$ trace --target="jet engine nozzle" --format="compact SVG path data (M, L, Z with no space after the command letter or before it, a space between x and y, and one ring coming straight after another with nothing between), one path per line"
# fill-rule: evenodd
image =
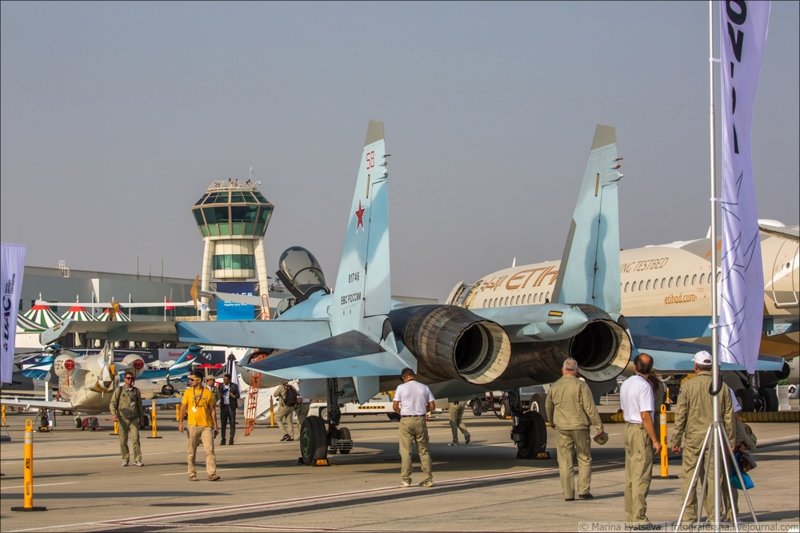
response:
M499 377L509 365L511 352L511 343L503 328L494 322L484 319L461 307L445 305L424 305L397 309L389 313L395 336L417 357L419 374L427 378L448 379L460 378L478 385L490 383Z
M572 338L569 349L569 355L579 363L579 374L588 381L601 382L613 379L620 375L629 362L632 351L632 343L629 336L624 327L614 320L603 311L592 305L578 305L587 317L588 322L585 328Z

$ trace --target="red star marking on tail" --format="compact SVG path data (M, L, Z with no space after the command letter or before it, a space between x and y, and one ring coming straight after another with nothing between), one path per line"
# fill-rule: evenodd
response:
M359 202L359 207L355 212L355 214L357 218L357 230L360 226L363 230L364 229L363 222L363 216L366 210L362 207L360 199Z

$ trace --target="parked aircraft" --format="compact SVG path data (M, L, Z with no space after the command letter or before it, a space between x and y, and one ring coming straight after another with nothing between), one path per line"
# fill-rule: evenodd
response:
M244 371L264 373L268 384L290 379L301 379L301 395L313 398L321 394L327 399L328 428L319 416L308 416L301 431L301 457L307 465L326 458L328 450L350 450L352 442L348 428L339 428L339 399L356 398L363 404L380 390L392 390L399 382L399 372L406 366L416 369L419 380L429 384L437 397L468 397L484 391L551 382L558 378L563 358L576 357L586 381L612 381L628 364L632 346L625 328L602 308L618 309L618 268L605 268L599 257L614 265L618 263L617 183L621 176L614 127L597 126L565 253L565 264L571 265L559 279L563 297L514 308L488 308L480 315L455 305L406 306L390 301L388 204L388 160L381 122L370 121L361 159L335 289L328 287L315 257L302 247L292 247L281 255L279 276L296 301L272 321L178 322L178 336L182 342L247 346L259 349L242 364ZM530 458L546 448L546 432L541 414L529 411L518 417L512 433L520 457Z
M167 396L175 393L174 383L184 380L198 358L205 359L200 346L190 346L172 366L166 369L154 370L146 370L143 358L137 354L126 355L121 362L115 362L112 343L107 342L98 354L80 355L72 351L56 348L36 365L21 371L27 377L42 379L52 370L59 379L59 401L46 398L18 397L2 397L2 404L53 409L91 415L108 411L112 392L119 384L119 377L127 370L133 371L137 378L137 385L145 396L159 391ZM157 404L170 403L170 399L158 399Z
M702 239L624 250L619 255L619 289L621 293L621 312L629 328L636 348L654 354L656 369L667 372L692 371L691 360L671 350L682 350L673 340L685 341L711 346L711 294L710 237ZM764 276L764 325L760 354L792 358L800 354L800 326L798 226L788 227L777 221L760 221L762 255ZM458 282L445 303L460 305L482 315L482 309L514 309L518 306L547 301L555 296L560 268L560 261L545 262L511 267L488 274L469 286ZM778 405L774 385L788 374L782 361L763 357L758 369L772 369L758 373L760 382L755 392L741 371L736 376L726 375L725 379L733 387L745 410L761 409L776 410ZM740 370L739 366L721 363L722 370Z

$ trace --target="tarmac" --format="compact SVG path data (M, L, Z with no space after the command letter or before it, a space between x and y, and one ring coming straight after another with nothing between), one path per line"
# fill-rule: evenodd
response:
M353 434L354 448L349 455L329 455L331 467L298 466L298 442L281 442L282 431L260 422L250 436L245 436L240 418L234 446L215 446L220 481L206 481L203 451L198 451L198 483L187 479L185 436L177 432L174 414L164 410L159 413L157 439L148 431L141 436L145 467L121 466L118 437L111 435L111 416L100 416L101 431L76 430L70 417L59 415L54 431L33 433L33 507L46 507L46 511L13 511L11 507L23 507L24 423L32 414L10 413L1 432L12 440L0 443L0 531L338 531L342 532L401 531L626 531L623 496L624 456L621 424L606 424L610 439L604 447L593 444L592 500L563 501L552 435L547 440L552 459L517 460L509 435L512 423L489 414L464 416L472 437L472 444L452 447L447 415L440 415L429 422L435 486L429 488L400 486L397 425L381 414L342 418ZM759 529L754 522L744 497L740 497L740 531L800 531L800 428L796 422L751 423L758 437L757 468L751 472L756 486L749 494ZM683 501L680 456L670 456L669 477L662 479L656 464L648 502L648 515L657 531L674 531ZM417 461L413 481L423 481ZM735 529L706 525L702 531Z

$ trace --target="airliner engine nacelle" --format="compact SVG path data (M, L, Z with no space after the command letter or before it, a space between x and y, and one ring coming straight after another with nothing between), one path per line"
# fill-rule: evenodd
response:
M136 354L129 354L124 357L119 366L120 369L129 370L133 372L134 376L138 377L142 372L145 367L145 363L143 358Z
M425 377L445 380L459 378L478 385L488 384L498 378L508 367L511 354L511 343L503 328L494 322L482 318L463 308L443 305L424 305L397 309L390 312L389 316L395 335L418 358L418 374Z
M53 370L59 378L66 377L70 373L74 371L77 366L75 356L63 353L57 356L53 363Z

